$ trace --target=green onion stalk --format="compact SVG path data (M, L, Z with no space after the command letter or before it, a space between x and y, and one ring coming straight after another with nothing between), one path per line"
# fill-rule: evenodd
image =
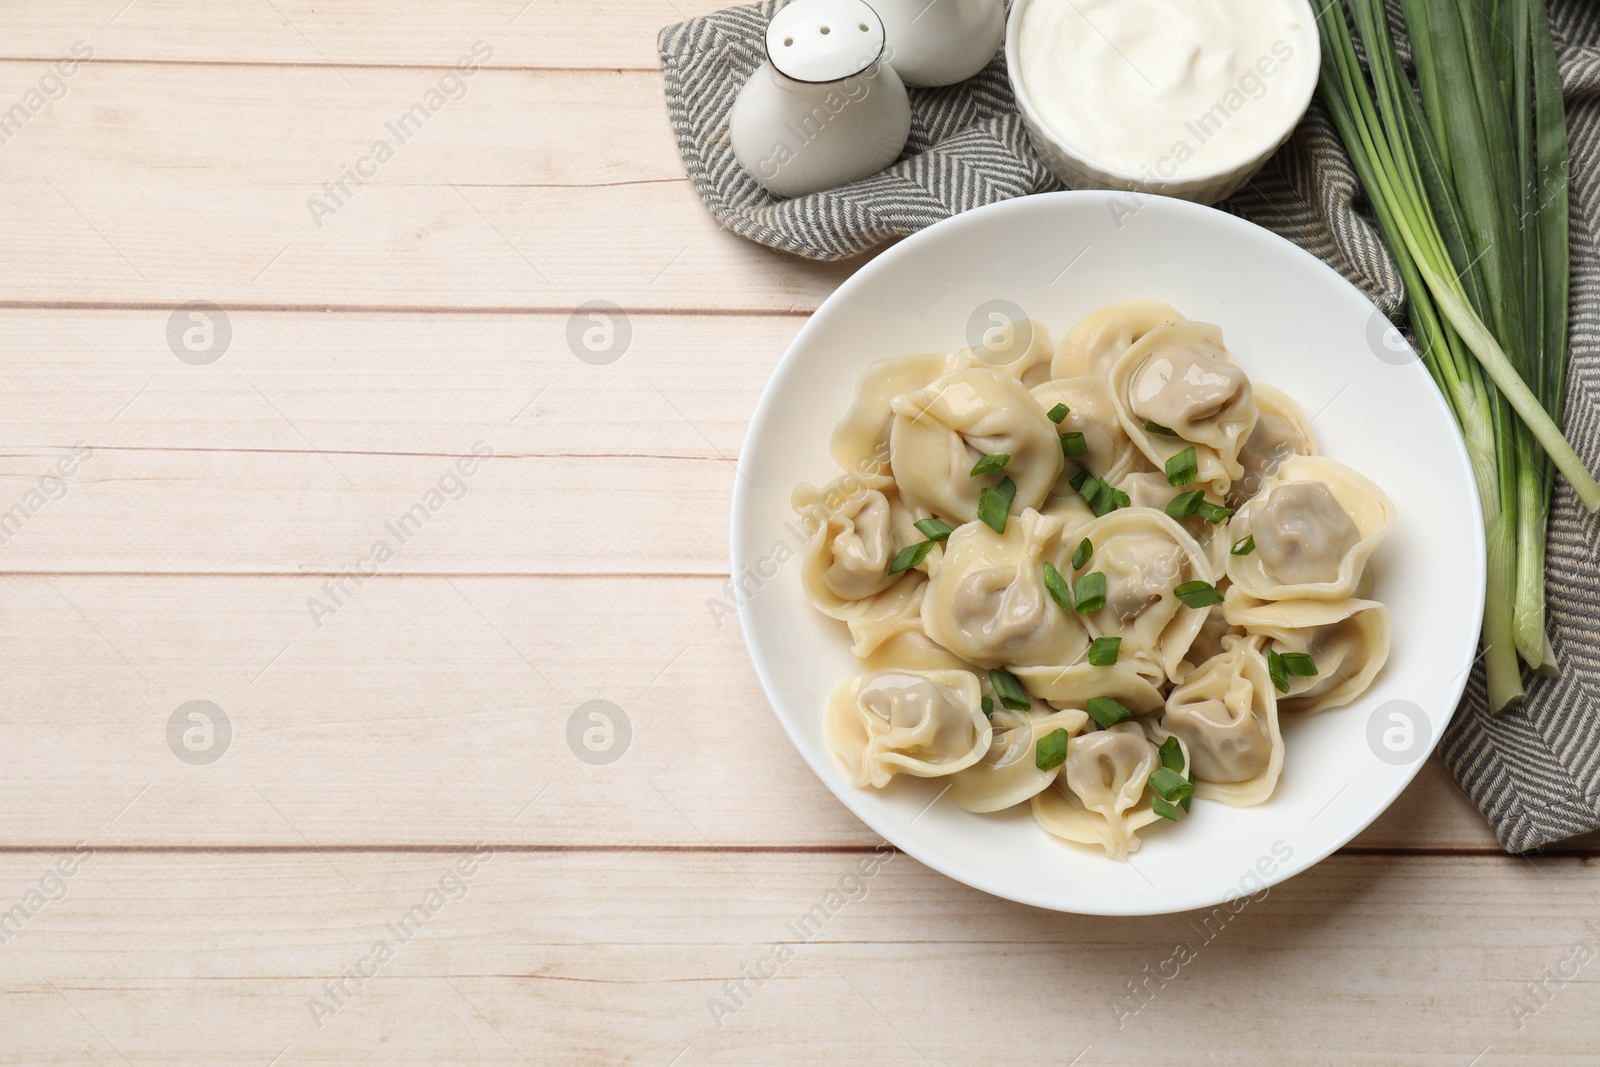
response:
M1518 653L1534 667L1551 670L1555 661L1545 632L1543 563L1553 468L1561 472L1585 506L1600 510L1600 487L1556 425L1565 379L1567 272L1566 135L1554 57L1541 0L1503 0L1488 17L1473 0L1402 0L1416 62L1416 90L1401 67L1381 0L1336 0L1317 16L1323 54L1319 93L1346 148L1406 286L1408 315L1426 366L1461 427L1482 506L1487 546L1483 652L1491 706L1500 711L1524 696ZM1358 60L1356 40L1363 44L1371 79Z

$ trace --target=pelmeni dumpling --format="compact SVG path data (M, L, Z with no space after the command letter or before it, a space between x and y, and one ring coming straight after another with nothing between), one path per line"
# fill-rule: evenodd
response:
M991 332L980 346L960 350L951 369L968 366L984 367L998 371L1016 379L1030 389L1048 380L1051 376L1050 366L1053 354L1049 329L1043 324L1031 319L1022 319Z
M1060 522L1030 509L1010 517L1005 534L998 534L981 522L970 522L954 530L946 543L943 560L930 581L922 606L922 625L926 635L955 654L983 668L1072 663L1079 658L1090 641L1079 621L1052 601L1043 584L1043 561L1060 553Z
M876 595L851 604L837 616L848 625L852 641L852 653L860 659L869 655L886 642L921 630L921 608L928 584L926 577L919 571L912 570L901 574L889 588Z
M960 670L920 671L906 669L856 676L839 687L830 699L824 730L830 747L843 762L855 787L884 787L897 772L926 778L946 775L977 763L990 750L992 730L981 708L979 680L972 673Z
M1085 661L1062 667L1051 666L1017 667L1013 672L1029 693L1057 708L1084 708L1092 697L1101 696L1115 699L1135 715L1143 715L1160 710L1164 705L1164 698L1159 688L1144 674L1119 658L1118 663L1107 666L1094 666Z
M1343 600L1356 594L1368 559L1393 524L1393 504L1374 483L1345 466L1325 457L1292 456L1282 461L1275 475L1230 519L1228 537L1237 542L1252 537L1255 548L1247 554L1227 556L1226 571L1241 593L1259 600Z
M1124 427L1134 444L1159 469L1187 447L1194 446L1198 472L1194 485L1208 485L1220 494L1245 473L1237 455L1254 428L1259 415L1249 379L1224 347L1220 329L1210 324L1188 321L1152 330L1121 354L1108 372L1109 387ZM1152 424L1172 431L1175 437L1148 429Z
M1252 392L1259 414L1256 424L1239 451L1238 458L1244 474L1228 488L1228 504L1234 508L1254 496L1268 478L1275 474L1282 461L1293 455L1317 455L1316 443L1303 409L1288 395L1273 386L1252 382Z
M1226 613L1228 604L1225 600L1224 605L1213 607L1189 648L1179 669L1172 677L1173 682L1182 683L1197 666L1226 651L1223 639L1248 636L1247 631L1241 626L1234 626ZM1225 579L1219 584L1227 584Z
M1066 462L1066 466L1088 470L1097 477L1113 482L1134 468L1140 454L1124 430L1104 377L1084 377L1049 381L1032 389L1031 395L1046 413L1060 403L1070 410L1057 429L1057 436L1071 432L1082 432L1087 452Z
M837 424L830 441L830 453L841 469L864 473L885 472L889 465L890 454L891 400L900 394L920 389L955 368L955 355L947 351L881 358L869 364L858 379L854 401L843 419Z
M1170 484L1164 473L1153 471L1133 471L1112 483L1129 497L1130 506L1152 508L1162 511L1180 494L1193 488L1205 488L1200 486L1175 487ZM1227 529L1224 523L1213 523L1198 515L1190 515L1179 523L1206 551L1213 570L1219 574L1223 572L1228 545ZM1208 491L1206 499L1209 503L1221 505L1222 501L1216 491Z
M921 630L920 597L917 601L918 614L908 619L896 619L894 627L872 635L880 639L873 641L856 640L858 666L865 674L900 669L923 670L978 670L927 637Z
M883 591L898 579L886 573L896 551L893 478L878 475L844 476L819 489L804 482L795 489L790 502L812 532L804 553L804 581L814 605L836 619L852 603Z
M1076 533L1091 541L1093 551L1083 567L1075 572L1074 587L1089 573L1099 572L1106 577L1105 605L1082 616L1091 637L1121 637L1119 660L1159 682L1171 676L1178 668L1211 608L1190 608L1177 598L1175 588L1190 581L1215 582L1217 577L1204 550L1184 529L1163 513L1151 508L1118 508L1084 526ZM1063 560L1056 564L1064 572L1071 564ZM1064 554L1070 555L1072 548L1064 545Z
M1227 651L1202 663L1168 695L1165 711L1155 729L1156 737L1177 736L1187 749L1196 783L1196 798L1216 799L1234 806L1250 806L1266 800L1274 790L1282 767L1283 743L1279 728L1276 695L1263 654L1252 641L1229 637Z
M991 718L992 736L989 749L981 760L951 775L950 795L954 803L965 810L975 812L999 811L1024 802L1050 785L1060 772L1059 766L1043 771L1038 766L1037 753L1038 742L1058 729L1065 730L1069 739L1079 734L1088 722L1088 716L1080 710L1055 710L1037 705L1030 711L1006 709L996 698Z
M1032 797L1032 811L1038 824L1050 834L1079 843L1099 845L1114 859L1124 860L1141 845L1134 831L1160 818L1153 811L1147 786L1149 777L1160 765L1159 751L1136 723L1130 722L1076 736L1069 741L1065 764L1053 787Z
M1276 696L1280 713L1308 715L1349 704L1365 692L1388 658L1391 626L1388 608L1372 600L1260 602L1233 596L1221 608L1231 622L1250 634L1267 639L1268 646L1281 653L1294 652L1309 654L1318 672L1313 676L1288 676L1290 691Z
M1104 376L1118 356L1142 336L1158 326L1184 321L1184 316L1173 307L1154 301L1135 300L1122 302L1099 309L1079 320L1064 337L1052 364L1051 377L1056 379L1089 376Z
M923 389L895 397L891 405L895 413L890 436L891 464L900 492L907 503L966 523L975 519L981 489L999 482L999 475L971 476L971 469L983 456L1002 453L1010 457L1003 474L1015 483L1014 511L1039 507L1053 488L1064 460L1056 428L1020 382L992 369L974 368L948 374Z

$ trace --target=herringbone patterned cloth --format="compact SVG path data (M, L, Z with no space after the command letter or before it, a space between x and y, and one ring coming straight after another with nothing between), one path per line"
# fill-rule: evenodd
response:
M951 88L910 90L913 114L911 139L901 159L885 172L843 188L788 200L771 197L740 169L729 145L727 119L738 90L763 58L762 31L780 0L767 0L666 27L659 37L668 110L691 181L718 221L743 237L807 258L832 261L859 254L959 212L996 201L1060 187L1033 153L1013 107L1002 54L975 78ZM1529 850L1600 827L1600 540L1600 519L1586 512L1562 482L1551 519L1548 559L1548 604L1553 643L1563 670L1559 679L1532 679L1526 704L1500 717L1489 716L1481 669L1476 670L1441 748L1446 763L1510 852ZM1296 133L1246 189L1220 206L1284 236L1331 264L1391 316L1398 316L1405 295L1401 281L1370 217L1358 205L1358 182L1327 116L1315 104ZM1567 103L1572 155L1572 353L1565 431L1591 469L1600 469L1600 7L1591 0L1549 0Z

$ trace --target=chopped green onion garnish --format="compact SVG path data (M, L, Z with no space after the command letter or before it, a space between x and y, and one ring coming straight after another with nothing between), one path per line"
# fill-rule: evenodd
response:
M1069 737L1065 729L1058 728L1038 740L1036 747L1036 767L1042 771L1049 771L1061 766L1065 761Z
M1019 680L1013 675L1001 669L992 669L989 673L990 682L1002 705L1009 709L1017 711L1028 711L1031 707L1031 701Z
M1144 425L1144 429L1148 432L1164 436L1173 437L1179 436L1175 431L1169 428L1151 421L1147 420Z
M1184 770L1184 759L1180 743L1175 736L1169 736L1160 746L1159 753L1162 766L1179 773Z
M1084 433L1077 431L1073 431L1060 435L1060 443L1064 455L1069 458L1075 458L1087 454L1087 445Z
M1092 505L1100 493L1104 483L1092 475L1075 485L1075 487L1084 500ZM1072 480L1077 481L1076 477Z
M1185 448L1167 460L1165 464L1165 472L1169 485L1182 486L1193 482L1198 474L1196 449L1192 445Z
M1313 659L1309 654L1296 652L1282 653L1282 658L1289 676L1296 677L1314 677L1318 675L1318 670Z
M999 471L1005 468L1011 457L1005 452L986 455L976 463L970 472L970 476L975 477Z
M1177 822L1177 809L1170 803L1159 797L1152 797L1152 811L1159 816L1170 821Z
M1085 614L1096 611L1104 606L1106 594L1106 576L1101 572L1090 572L1077 579L1075 590L1075 602L1078 613Z
M1193 508L1193 513L1212 524L1217 524L1225 521L1234 513L1232 509L1201 499Z
M1070 412L1068 406L1063 403L1058 403L1047 412L1047 417L1054 423L1058 425L1065 419Z
M1275 688L1280 692L1287 694L1290 690L1290 685L1287 674L1287 668L1282 655L1275 650L1269 648L1266 655L1269 676Z
M1126 493L1103 481L1100 484L1100 489L1090 506L1096 516L1102 516L1112 511L1130 506L1131 501Z
M1167 515L1175 520L1181 521L1194 513L1197 505L1203 500L1204 490L1197 489L1183 492L1174 497L1166 506L1164 510Z
M1133 718L1129 710L1112 697L1098 696L1089 698L1086 705L1086 711L1100 726L1108 728Z
M914 527L932 542L944 542L953 531L949 525L937 518L926 518L915 522Z
M1232 555L1240 556L1247 555L1253 552L1255 548L1255 544L1253 535L1248 535L1232 543L1230 551Z
M1087 655L1088 662L1094 666L1108 666L1115 665L1118 660L1121 638L1114 636L1095 638L1089 648Z
M1009 509L1017 489L1011 478L1006 477L994 488L985 487L979 493L978 518L998 534L1005 534Z
M936 543L930 540L911 545L901 550L892 561L887 572L891 576L916 567L922 563Z
M1222 603L1224 599L1223 595L1212 585L1204 581L1197 580L1181 584L1175 588L1174 593L1180 601L1190 608L1201 608Z
M987 718L992 718L994 711L993 699L984 695L981 699L981 709Z
M1069 485L1076 491L1082 494L1082 488L1093 476L1086 470L1079 469L1069 480Z
M1195 787L1187 779L1175 771L1163 766L1152 772L1148 780L1150 788L1161 798L1174 803L1192 795Z
M1080 541L1073 554L1070 562L1073 570L1079 570L1087 563L1093 552L1093 545L1089 538L1085 538Z
M1047 561L1043 564L1044 584L1051 598L1064 610L1070 613L1074 611L1072 593L1065 580L1055 566L1051 562Z

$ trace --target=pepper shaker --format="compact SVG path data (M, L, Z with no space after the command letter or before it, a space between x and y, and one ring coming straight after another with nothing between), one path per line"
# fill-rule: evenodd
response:
M883 20L862 0L795 0L772 17L765 34L766 59L741 89L730 116L729 136L738 163L761 185L778 196L797 196L843 185L882 170L894 162L904 147L910 130L910 105L902 80L886 59Z
M964 80L986 67L1000 49L1005 35L1006 13L1002 0L872 0L885 28L887 58L906 85L920 87L946 86Z

